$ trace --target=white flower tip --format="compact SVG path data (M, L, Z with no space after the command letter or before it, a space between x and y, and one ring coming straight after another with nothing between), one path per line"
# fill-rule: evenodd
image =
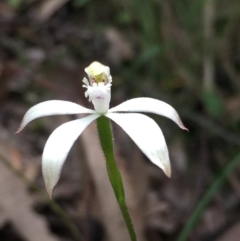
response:
M166 176L169 178L171 177L171 169L170 165L164 169L163 170Z
M50 199L52 199L54 187L50 186L51 185L46 185L46 189Z
M17 131L14 133L16 134L20 133L22 129L21 128L20 126Z
M185 127L179 115L175 110L176 109L172 109L173 111L172 118L168 117L171 119L182 129L188 131L189 131L188 128Z
M26 120L27 118L26 119L28 111L24 116L17 131L14 133L16 134L20 133L30 121Z
M178 124L180 128L187 131L188 132L189 132L188 128L186 128L180 118L179 116Z
M59 179L59 177L54 176L54 175L50 177L46 175L48 174L44 173L43 174L45 185L45 187L50 199L52 199L53 192L56 185Z
M183 129L187 131L188 133L189 131L189 129L185 127Z
M54 165L54 163L49 162L49 159L46 163L46 159L43 159L42 166L42 170L45 186L45 187L50 199L52 199L53 192L56 185L57 184L60 177L61 170L61 166L60 168L56 165Z
M26 126L23 125L23 121L22 121L18 129L15 133L16 134L20 133L24 128Z

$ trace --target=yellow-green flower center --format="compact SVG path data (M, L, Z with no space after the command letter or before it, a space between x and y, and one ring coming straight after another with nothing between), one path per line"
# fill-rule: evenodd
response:
M91 76L91 79L93 83L99 83L104 82L102 83L106 82L106 74L104 73L99 74L94 76Z

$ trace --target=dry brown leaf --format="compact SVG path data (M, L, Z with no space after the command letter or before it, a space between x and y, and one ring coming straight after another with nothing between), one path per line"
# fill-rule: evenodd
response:
M43 218L38 215L33 211L32 206L32 200L26 189L26 186L0 161L0 205L6 214L9 220L11 220L14 225L18 231L26 240L31 241L58 241L49 231L46 223Z
M46 222L41 216L35 213L32 206L33 202L33 199L27 191L27 186L17 177L15 173L8 168L4 163L4 160L1 159L1 156L5 157L7 160L11 160L11 165L19 170L21 169L22 159L20 153L9 140L9 136L3 131L5 130L0 128L1 129L0 150L1 155L0 158L0 199L1 217L3 213L5 217L12 222L15 227L19 233L25 240L30 241L57 241L57 239L54 235L49 232ZM3 219L1 222L5 221Z
M239 240L240 234L240 222L237 223L223 234L220 238L216 239L216 241L235 241Z

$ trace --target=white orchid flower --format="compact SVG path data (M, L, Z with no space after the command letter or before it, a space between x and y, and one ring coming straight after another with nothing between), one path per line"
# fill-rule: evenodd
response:
M136 144L149 159L153 163L163 170L165 174L170 178L171 172L168 150L163 134L161 130L154 120L147 116L139 113L131 113L134 112L147 112L165 116L173 120L181 129L188 130L183 124L178 114L172 106L162 101L150 98L136 98L128 100L113 108L109 109L109 105L111 97L111 87L112 79L109 67L105 66L98 62L94 62L85 69L89 79L84 78L83 80L86 90L85 95L93 104L95 110L88 109L78 104L69 101L53 100L40 103L34 106L27 111L17 132L18 133L31 121L40 117L53 115L74 114L90 114L89 116L71 121L61 125L51 134L44 148L42 160L42 170L46 188L51 197L53 189L59 180L62 167L71 148L78 137L88 125L102 115L106 116L118 124L132 139Z

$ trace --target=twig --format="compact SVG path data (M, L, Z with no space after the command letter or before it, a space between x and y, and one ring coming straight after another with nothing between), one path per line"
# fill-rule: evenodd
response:
M41 4L38 8L34 14L34 18L38 21L43 22L45 22L56 12L65 4L70 0L47 0L42 3Z
M215 9L215 0L207 0L205 2L204 15L203 13L204 19L204 28L205 48L205 52L203 62L203 84L204 90L209 91L213 90L214 86L214 52L213 47L214 29Z

